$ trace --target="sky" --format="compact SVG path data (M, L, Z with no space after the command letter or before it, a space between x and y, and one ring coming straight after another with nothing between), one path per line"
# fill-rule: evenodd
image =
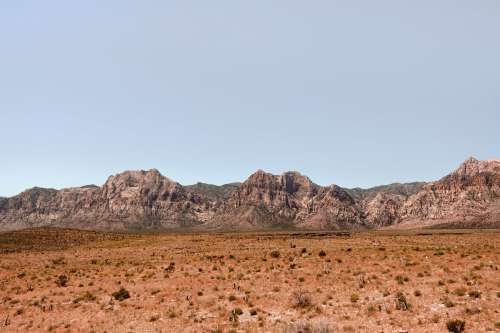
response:
M457 0L303 1L288 0L222 1L130 1L124 0L46 1L2 0L0 6L0 196L11 196L33 186L58 188L104 183L108 176L129 169L155 169L184 185L200 181L217 184L244 180L258 168L277 174L290 170L298 170L320 185L336 184L347 187L367 187L388 183L439 179L472 155L479 159L500 158L500 2L496 0L466 1Z

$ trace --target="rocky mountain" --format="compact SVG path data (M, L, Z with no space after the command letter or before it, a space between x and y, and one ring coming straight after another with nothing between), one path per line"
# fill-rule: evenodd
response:
M3 229L18 229L24 227L30 227L48 225L60 225L92 229L132 229L165 228L196 225L205 222L210 219L212 212L212 207L196 194L189 191L179 184L161 175L158 171L153 169L148 171L127 171L109 178L102 187L88 186L77 188L71 188L60 190L37 188L29 189L16 196L2 201L0 207L0 224Z
M400 220L419 220L452 221L484 218L488 217L498 204L500 197L500 160L481 161L471 158L459 166L456 170L438 181L425 185L422 190L405 201L400 210Z
M297 172L287 172L278 176L260 170L252 175L231 194L220 213L215 220L214 224L226 227L253 227L261 225L272 226L336 228L348 225L352 227L362 224L361 214L355 205L353 199L341 188L334 185L324 188L315 184L307 177Z
M187 227L198 229L216 228L227 229L270 228L301 228L328 229L345 228L412 227L441 224L479 227L500 225L500 160L480 161L471 158L463 163L458 169L436 182L427 183L394 184L367 189L345 189L335 185L323 187L297 172L287 172L281 175L273 175L260 170L253 174L245 182L218 186L200 183L186 187L162 175L155 169L147 171L128 171L109 177L103 186L90 185L59 190L39 188L28 189L15 197L0 199L0 231L47 225L73 227L87 229L124 230L151 230Z

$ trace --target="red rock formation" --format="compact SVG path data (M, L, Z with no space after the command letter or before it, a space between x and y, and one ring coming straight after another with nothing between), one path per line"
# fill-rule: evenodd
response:
M4 200L0 208L0 221L4 229L10 229L29 226L58 225L72 226L89 229L141 229L153 227L160 227L164 228L196 225L209 219L212 213L210 207L203 203L200 197L186 190L179 184L163 176L156 170L148 171L127 171L115 176L111 176L102 187L94 187L72 188L60 190L34 188L26 191L17 196Z
M215 221L216 224L232 228L240 226L245 227L260 225L298 226L308 228L331 228L361 223L360 213L356 207L354 201L345 190L335 185L325 188L316 185L308 178L297 172L287 172L279 176L273 175L259 170L248 178L230 197L224 210Z
M379 227L411 221L417 221L416 227L423 221L457 222L472 221L474 226L500 224L500 160L480 161L468 159L454 172L438 181L431 183L394 184L365 190L360 189L346 190L337 186L321 187L297 172L287 172L279 176L259 171L250 176L244 183L218 187L206 184L185 187L161 175L157 170L141 171L127 171L109 178L102 187L89 186L59 190L34 188L10 198L0 198L0 230L8 230L36 226L55 225L88 229L155 229L180 227L221 228L243 229L275 226L282 227L315 228L329 229L336 228L353 228L365 226Z
M416 218L421 219L456 219L470 217L476 217L486 213L490 205L500 198L500 161L495 160L489 161L481 161L471 158L460 165L460 167L452 173L437 181L424 186L423 190L409 198L400 209L400 219Z
M372 226L378 227L390 225L400 220L400 214L399 212L406 198L405 196L392 194L383 192L379 192L373 199L363 202L362 203L362 208L364 212L367 223Z

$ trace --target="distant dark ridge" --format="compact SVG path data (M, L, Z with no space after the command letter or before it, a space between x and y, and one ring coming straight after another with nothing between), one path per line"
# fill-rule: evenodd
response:
M350 194L356 201L366 200L370 200L374 198L379 192L391 194L400 195L408 197L419 192L427 183L425 182L411 182L409 183L394 183L386 185L381 185L365 189L363 188L344 188L344 190Z
M235 189L237 189L241 184L240 182L236 182L222 185L216 185L199 182L193 185L188 185L184 187L199 195L213 201L217 200L219 201L227 199Z

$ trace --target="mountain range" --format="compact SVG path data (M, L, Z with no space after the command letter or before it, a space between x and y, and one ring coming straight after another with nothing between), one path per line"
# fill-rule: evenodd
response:
M103 186L90 185L59 190L35 187L9 198L0 198L0 231L43 226L54 226L101 230L161 230L185 228L192 230L238 230L280 228L315 229L413 228L424 227L459 227L492 228L500 227L500 160L481 161L471 158L461 164L456 170L437 181L428 183L421 182L385 185L367 189L346 189L336 185L320 186L298 172L286 172L281 175L275 175L259 170L242 183L233 183L220 186L202 183L184 186L164 176L156 169L145 171L128 171L109 177Z

